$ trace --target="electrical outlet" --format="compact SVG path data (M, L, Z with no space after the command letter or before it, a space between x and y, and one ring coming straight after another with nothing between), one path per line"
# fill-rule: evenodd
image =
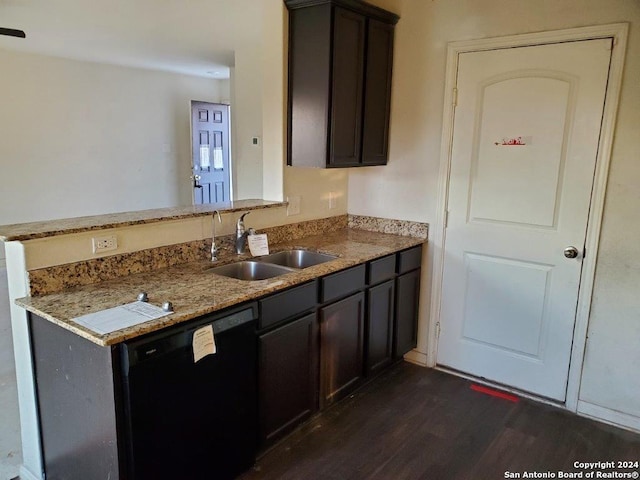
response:
M117 238L115 235L100 237L92 237L93 253L98 253L115 250L118 248Z
M300 214L301 200L301 196L289 196L291 197L287 197L288 204L287 211L287 216L297 215Z
M335 209L337 206L337 196L335 192L329 192L329 209Z

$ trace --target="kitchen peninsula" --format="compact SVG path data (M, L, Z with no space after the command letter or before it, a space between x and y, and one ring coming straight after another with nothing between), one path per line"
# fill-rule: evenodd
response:
M112 478L157 478L157 472L146 472L145 449L140 450L141 424L130 412L135 412L129 374L140 360L133 354L140 342L168 338L169 332L178 332L188 345L189 356L194 328L212 324L220 351L192 365L200 369L224 359L225 333L216 321L250 322L251 337L246 352L256 352L255 368L239 376L254 379L246 383L244 393L253 390L258 404L254 425L247 425L244 437L249 457L281 438L315 412L343 397L414 346L422 245L426 239L427 225L345 215L274 227L267 226L254 219L260 233L268 233L272 251L308 250L336 256L333 260L264 280L245 281L213 274L209 257L211 216L151 221L155 227L181 229L183 222L202 221L200 239L115 255L32 269L25 260L31 294L17 300L17 304L29 311L29 335L32 341L44 461L49 478L89 478L109 472ZM147 292L151 304L172 301L174 314L117 331L101 335L73 322L76 317L134 301L139 291ZM223 236L219 265L249 258L231 252L232 235ZM42 227L38 233L23 231L21 241L6 235L10 242L46 242ZM119 243L126 247L130 229L152 224L145 223L115 227ZM91 225L69 234L56 230L52 238L97 235ZM222 216L234 221L240 212L253 209L245 205L232 211L221 210ZM253 217L283 205L258 205ZM193 416L204 413L194 406L202 405L194 399ZM156 396L154 401L161 405L166 396ZM296 386L295 392L282 387L288 384ZM145 262L153 265L149 270L138 264ZM245 411L241 418L255 418ZM162 427L152 432L161 437ZM81 412L82 422L73 420ZM89 279L79 280L82 271ZM64 424L55 420L64 415Z

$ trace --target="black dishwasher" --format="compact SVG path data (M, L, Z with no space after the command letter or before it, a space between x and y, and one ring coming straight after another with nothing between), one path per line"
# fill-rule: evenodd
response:
M251 303L217 314L208 316L182 326L171 327L163 332L125 343L122 352L123 391L127 445L128 478L133 480L198 479L219 480L231 479L252 466L257 450L257 359L256 334L257 304ZM194 332L209 325L213 326L216 352L195 362L192 344Z

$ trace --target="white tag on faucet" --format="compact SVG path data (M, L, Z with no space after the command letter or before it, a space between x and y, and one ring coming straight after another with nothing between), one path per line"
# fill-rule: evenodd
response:
M250 251L252 256L261 256L269 254L268 240L266 234L255 234L253 235L248 235L247 239Z

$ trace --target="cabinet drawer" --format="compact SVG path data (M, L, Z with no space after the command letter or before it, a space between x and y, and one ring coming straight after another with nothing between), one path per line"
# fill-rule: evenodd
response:
M389 279L393 278L395 274L396 264L396 255L394 254L370 262L368 270L368 285L373 285Z
M322 284L321 293L321 303L323 303L340 298L365 287L365 265L363 264L328 276L321 279Z
M259 301L260 311L259 328L262 329L271 326L309 310L315 307L317 296L317 282L313 281L303 285L295 287L280 293L274 294L264 299Z
M403 251L398 254L398 273L401 274L415 269L420 268L421 264L422 250L422 245Z

